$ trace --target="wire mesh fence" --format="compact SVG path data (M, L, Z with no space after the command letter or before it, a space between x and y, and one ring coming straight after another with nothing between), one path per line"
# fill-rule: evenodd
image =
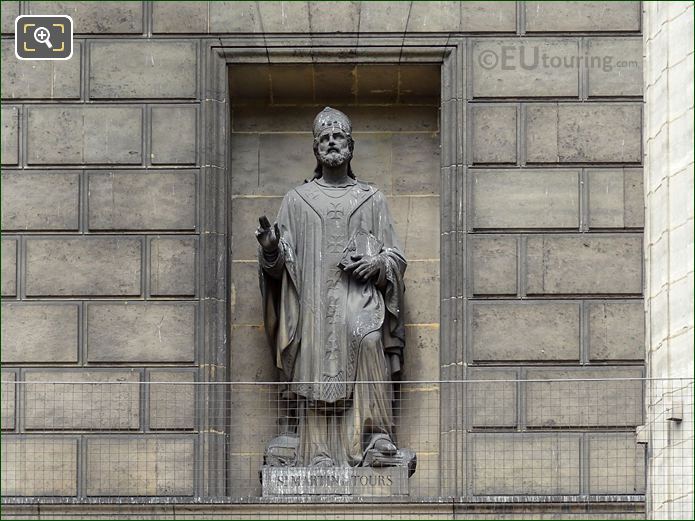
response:
M162 505L212 502L244 504L385 503L437 505L445 501L478 504L525 502L571 504L596 501L633 503L648 500L647 508L671 518L687 517L692 511L693 471L693 380L625 378L493 380L380 382L356 382L345 389L316 382L286 384L263 382L198 383L175 381L66 381L31 381L29 372L22 381L3 381L1 493L4 505L123 502L123 498Z

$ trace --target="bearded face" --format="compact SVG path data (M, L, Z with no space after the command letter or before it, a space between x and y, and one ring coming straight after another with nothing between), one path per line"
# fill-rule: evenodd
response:
M337 167L342 165L352 159L352 153L350 145L350 140L346 133L337 128L332 128L324 130L319 136L315 148L315 153L318 160L323 166L332 167Z

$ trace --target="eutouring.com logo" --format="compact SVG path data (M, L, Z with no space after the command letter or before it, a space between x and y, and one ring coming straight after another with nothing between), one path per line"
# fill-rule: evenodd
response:
M541 50L538 46L520 45L510 45L492 49L484 49L478 52L475 59L482 68L489 70L497 69L511 71L522 69L526 70L549 69L569 69L588 68L599 69L605 72L611 72L616 68L639 68L639 62L635 60L620 60L610 55L582 55L576 54L554 55Z

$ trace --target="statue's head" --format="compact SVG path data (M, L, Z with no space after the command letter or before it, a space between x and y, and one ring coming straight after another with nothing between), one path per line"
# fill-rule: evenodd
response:
M320 178L322 174L322 166L336 167L348 162L348 175L353 178L355 177L350 166L354 148L354 141L351 134L352 128L350 120L344 113L330 107L325 107L316 117L313 124L313 134L314 138L313 145L314 153L317 159L317 164L314 174L314 178Z

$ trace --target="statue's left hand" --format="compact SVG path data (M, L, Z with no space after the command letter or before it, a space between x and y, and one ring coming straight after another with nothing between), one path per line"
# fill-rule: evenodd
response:
M379 256L367 257L363 258L363 255L353 255L351 258L354 262L345 266L344 270L352 273L357 280L366 281L372 278L379 278L382 272L385 268L383 260Z

